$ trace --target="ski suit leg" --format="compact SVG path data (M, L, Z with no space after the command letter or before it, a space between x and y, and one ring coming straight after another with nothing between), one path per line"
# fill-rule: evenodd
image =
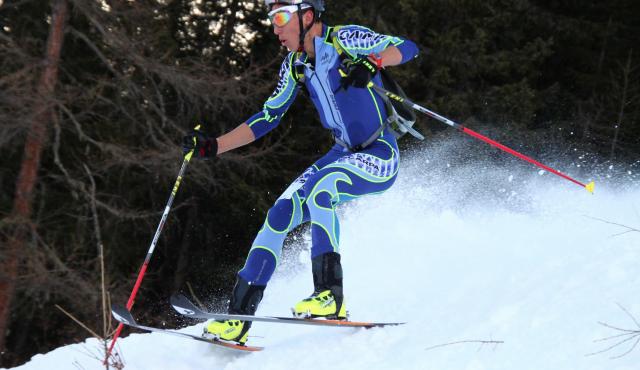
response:
M306 170L291 184L269 210L265 221L258 233L252 245L244 267L237 275L254 285L266 285L270 279L280 258L283 242L289 232L302 223L309 221L309 212L304 203L305 196L300 189L307 180L318 169L315 164Z
M398 168L398 152L395 140L387 141L380 139L364 150L356 153L346 152L340 146L336 146L294 181L269 211L266 219L253 244L244 267L238 274L244 280L255 285L266 285L274 272L280 256L283 242L289 232L302 223L312 221L312 258L328 252L338 252L339 236L339 225L335 210L338 204L367 194L380 193L388 189L395 180Z
M398 151L394 140L387 141L379 139L363 151L353 153L347 152L332 162L324 166L306 181L303 187L303 192L307 195L305 203L308 209L311 223L312 240L311 257L314 258L323 254L333 252L339 253L339 238L340 234L338 218L336 212L337 205L364 195L382 193L392 186L397 176L398 168Z

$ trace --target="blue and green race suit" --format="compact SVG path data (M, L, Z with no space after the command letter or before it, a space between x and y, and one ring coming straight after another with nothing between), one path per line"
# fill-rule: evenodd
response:
M336 205L364 195L382 193L394 183L398 172L399 153L395 137L386 127L387 114L384 101L370 88L354 88L340 89L341 74L339 70L345 58L356 58L379 53L391 45L397 47L402 55L402 64L417 56L418 50L414 43L406 39L376 33L365 27L354 25L334 27L323 25L323 35L314 38L315 60L310 59L305 53L289 52L282 64L276 89L265 103L262 111L252 116L247 122L257 139L276 127L304 84L319 114L322 125L331 131L337 142L328 152L300 175L279 198L268 212L265 222L254 241L245 265L239 273L240 277L254 285L266 285L273 273L281 255L282 245L287 234L301 223L311 222L312 243L311 258L330 252L339 252L339 224L336 212ZM378 135L372 143L363 148L361 144L370 140L373 135ZM372 82L382 86L380 75L375 75Z

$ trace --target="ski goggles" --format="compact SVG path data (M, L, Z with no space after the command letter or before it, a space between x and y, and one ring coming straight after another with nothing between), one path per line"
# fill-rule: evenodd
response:
M272 10L268 14L269 19L274 26L279 27L283 27L289 23L293 16L298 10L298 5L291 5L285 6ZM311 6L305 4L299 9L306 9L311 8Z

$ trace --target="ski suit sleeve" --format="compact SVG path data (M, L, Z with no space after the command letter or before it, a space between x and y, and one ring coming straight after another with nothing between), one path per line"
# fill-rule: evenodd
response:
M355 58L360 55L368 55L372 53L376 54L381 52L391 45L397 47L402 55L401 65L418 56L418 49L415 43L402 37L392 36L377 33L366 27L354 25L340 26L337 32L337 41L340 46L351 58Z
M260 138L273 129L278 125L281 119L295 99L299 90L299 86L293 76L292 67L295 56L295 53L289 53L282 63L279 75L278 83L274 91L264 104L261 112L255 114L246 121L253 132L256 139Z

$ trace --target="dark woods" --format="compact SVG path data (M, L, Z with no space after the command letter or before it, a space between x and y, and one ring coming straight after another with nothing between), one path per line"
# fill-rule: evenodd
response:
M88 334L53 305L58 304L92 327L102 327L99 251L104 248L107 290L112 301L125 303L181 164L180 137L198 122L212 135L231 129L257 111L274 86L283 53L269 27L261 1L158 0L128 1L59 0L6 0L0 7L0 294L0 366L19 365L35 353L84 339ZM421 58L392 71L411 98L453 119L491 133L494 138L534 156L550 142L569 143L606 160L621 162L637 160L640 154L640 4L636 1L455 1L403 0L394 2L370 1L328 1L327 23L334 24L358 23L380 32L405 36L421 45ZM294 176L331 144L331 137L321 129L307 99L302 94L278 129L261 141L208 163L193 163L189 168L133 309L142 321L156 324L172 318L166 304L169 294L190 287L202 298L225 297L270 204ZM419 128L432 136L453 134L438 123L419 118Z

